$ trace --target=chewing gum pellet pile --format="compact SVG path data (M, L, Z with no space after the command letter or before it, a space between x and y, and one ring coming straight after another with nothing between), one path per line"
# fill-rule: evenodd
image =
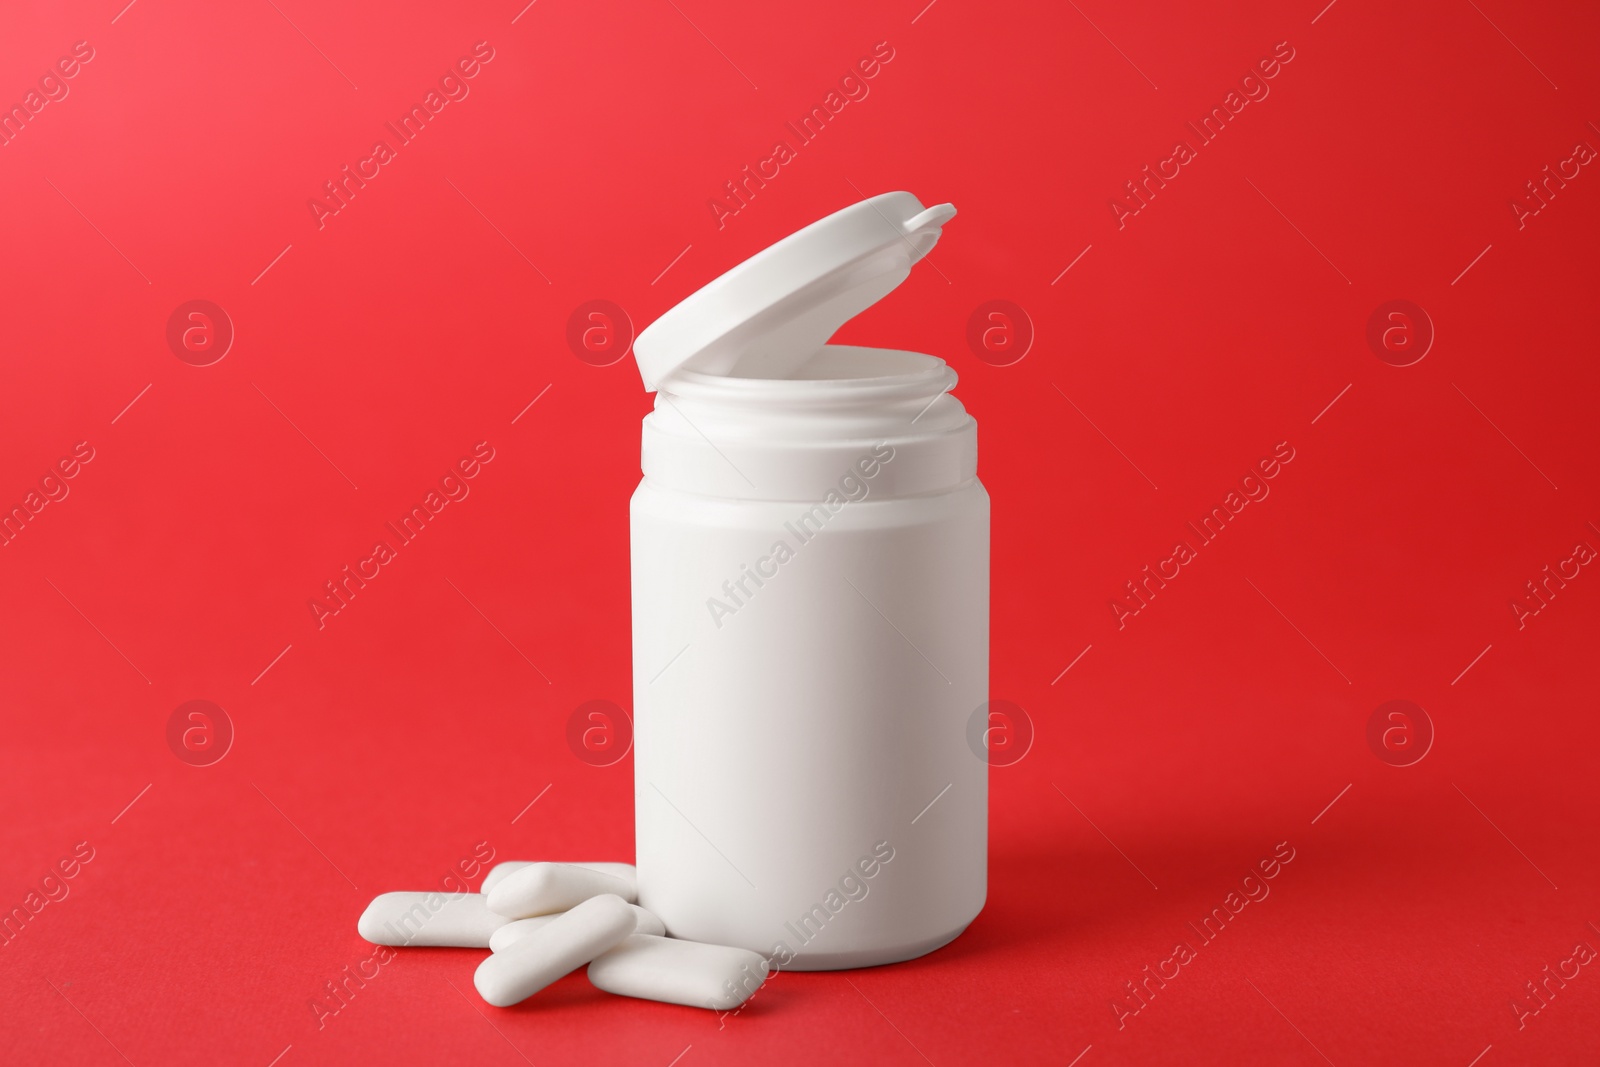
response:
M487 948L493 953L475 970L474 985L485 1001L500 1008L519 1003L585 963L591 984L613 994L724 1011L737 1007L758 989L769 973L765 959L754 951L669 938L661 920L636 904L636 870L628 863L507 862L497 865L486 876L479 893L393 892L375 897L357 922L360 935L376 945Z

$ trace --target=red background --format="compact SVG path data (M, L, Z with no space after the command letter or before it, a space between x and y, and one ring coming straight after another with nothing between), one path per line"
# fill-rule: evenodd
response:
M1582 942L1600 947L1594 770L1600 580L1585 569L1521 629L1509 602L1581 541L1600 547L1595 456L1598 176L1587 166L1521 227L1509 203L1581 141L1600 147L1593 7L1480 3L1168 6L668 2L409 5L101 0L0 12L0 101L18 101L81 39L95 56L1 153L5 382L0 398L0 500L10 509L80 440L96 457L0 553L0 689L4 692L0 906L18 907L79 841L95 856L2 952L0 1058L9 1063L744 1063L748 1062L1525 1064L1593 1062L1600 1042L1600 975L1586 967L1519 1028L1512 998ZM377 891L431 887L482 840L501 858L630 858L632 760L596 769L567 748L566 719L583 700L630 701L626 523L646 399L630 359L595 368L567 348L567 317L592 298L621 304L637 328L719 273L796 228L865 195L902 188L961 209L927 264L840 337L934 353L952 362L981 431L981 474L994 499L992 694L1026 708L1036 739L1021 762L993 770L989 904L964 937L922 961L850 974L781 974L737 1017L600 995L579 974L510 1011L484 1007L469 988L478 951L406 950L319 1027L310 999L369 953L354 920ZM461 500L320 630L306 604L480 440L496 452ZM480 40L495 53L456 101L320 229L307 203ZM720 229L706 204L882 40L895 52L856 101ZM1296 459L1122 630L1108 604L1282 440ZM1120 230L1109 202L1283 41L1294 51L1269 88ZM1283 841L1296 851L1270 889L1122 1028L1110 1004ZM1420 363L1389 366L1366 343L1368 316L1392 298L1424 307L1438 336ZM167 347L168 316L196 297L222 306L238 334L221 362L197 368ZM168 750L167 719L192 698L218 703L237 734L220 763L190 767ZM967 318L992 298L1020 305L1037 335L1025 359L1000 368L968 350ZM1393 698L1425 708L1437 738L1421 763L1392 767L1367 742L1368 717Z

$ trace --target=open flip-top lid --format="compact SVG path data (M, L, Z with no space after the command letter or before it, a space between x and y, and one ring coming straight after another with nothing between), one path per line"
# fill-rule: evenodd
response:
M851 205L792 234L725 273L673 307L638 335L632 348L647 392L681 368L711 374L759 378L786 378L818 351L843 324L901 284L915 262L930 251L956 209L948 203L926 209L913 194L901 191L883 194Z

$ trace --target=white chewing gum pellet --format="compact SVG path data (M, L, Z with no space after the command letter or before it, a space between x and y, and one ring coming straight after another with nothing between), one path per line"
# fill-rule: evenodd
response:
M567 910L587 899L604 894L614 894L631 903L637 898L634 884L624 879L588 868L566 864L539 862L517 870L499 882L487 896L489 910L514 919L527 918Z
M491 951L500 952L510 945L553 921L559 915L552 914L511 921L494 932L489 941ZM635 904L629 904L636 917L636 927L634 932L658 935L665 935L665 926L657 916Z
M480 892L486 895L508 876L516 871L531 865L532 861L503 861L495 866L486 874L480 887Z
M377 896L358 919L358 934L369 942L389 946L482 948L490 945L491 935L510 921L505 916L489 911L483 893L391 892Z
M636 867L632 864L616 862L569 862L568 865L582 867L608 874L621 878L636 886L637 880ZM486 895L508 876L518 870L532 865L533 861L504 861L491 868L481 884L479 891Z
M635 912L637 923L635 933L657 936L665 936L666 930L663 921L653 913L635 904L632 906Z
M634 933L619 946L592 961L588 969L589 981L599 989L619 995L724 1011L737 1007L760 987L768 973L768 965L761 955L750 950Z
M516 1004L615 946L632 933L637 921L633 910L619 896L607 894L590 898L488 958L475 970L474 985L485 1001L494 1006L505 1007Z
M562 913L557 913L528 918L508 921L507 925L501 927L494 932L489 941L489 947L493 953L503 952L511 945L556 920Z

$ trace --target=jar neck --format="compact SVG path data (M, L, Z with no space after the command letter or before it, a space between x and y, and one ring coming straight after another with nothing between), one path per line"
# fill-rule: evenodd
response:
M681 371L661 383L654 411L644 420L643 465L646 480L665 488L730 499L819 500L852 471L871 470L875 497L912 496L947 491L972 480L976 470L975 423L950 392L957 375L941 360L920 353L827 345L792 377L777 379L719 376Z

